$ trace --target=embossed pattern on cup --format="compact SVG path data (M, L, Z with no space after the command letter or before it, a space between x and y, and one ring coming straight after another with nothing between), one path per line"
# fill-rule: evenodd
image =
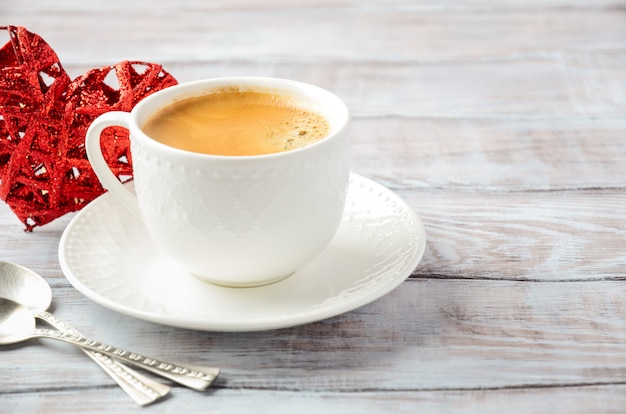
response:
M298 267L314 258L331 240L341 219L347 186L349 148L343 142L338 141L292 157L277 157L273 162L249 159L239 163L207 164L201 159L187 160L184 169L167 159L167 154L155 154L138 145L133 147L133 163L140 173L136 175L135 184L143 219L149 232L158 245L195 274L220 283L231 284L239 278L260 281L281 278L295 271Z

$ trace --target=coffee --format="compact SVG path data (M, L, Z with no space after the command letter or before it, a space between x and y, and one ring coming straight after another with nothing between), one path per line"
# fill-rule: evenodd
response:
M230 90L225 90L202 96L179 101L167 106L150 117L141 128L149 136L165 145L189 151L208 154L238 156L269 154L296 149L318 141L328 135L329 125L324 117L311 109L297 99L263 92Z

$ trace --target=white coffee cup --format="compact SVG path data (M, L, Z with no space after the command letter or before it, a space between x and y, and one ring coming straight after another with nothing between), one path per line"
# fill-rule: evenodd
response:
M108 112L97 118L86 133L86 150L91 164L102 184L128 209L142 218L148 232L156 245L200 279L227 286L259 286L277 281L288 276L317 256L330 242L337 230L342 216L349 177L349 114L345 104L335 95L318 87L294 81L272 78L248 77L234 77L202 80L173 86L150 95L137 104L131 112ZM243 91L262 91L306 101L329 122L329 135L317 142L298 149L272 154L248 156L221 156L190 152L167 146L147 136L140 127L151 115L177 101L207 94L225 87L236 87ZM119 181L106 164L100 148L100 135L104 128L121 125L130 131L135 194Z

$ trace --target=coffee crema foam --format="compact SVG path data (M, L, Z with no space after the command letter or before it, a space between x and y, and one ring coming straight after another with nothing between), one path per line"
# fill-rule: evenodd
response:
M189 151L208 154L237 156L271 154L300 148L320 140L328 135L330 128L326 119L321 115L307 108L297 99L260 92L227 90L176 102L152 115L142 126L142 130L149 136L165 145Z

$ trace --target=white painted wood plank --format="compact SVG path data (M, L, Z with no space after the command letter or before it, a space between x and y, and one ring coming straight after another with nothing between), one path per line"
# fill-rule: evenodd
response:
M66 63L106 64L124 59L135 59L153 61L199 61L244 58L293 57L396 61L417 59L431 61L547 54L574 51L623 50L626 36L626 14L619 8L579 9L575 8L492 10L450 9L436 10L398 6L330 8L326 7L208 10L163 8L152 5L148 7L125 7L97 10L66 10L62 5L42 12L11 7L2 12L1 24L23 25L43 36L51 44Z
M468 413L501 414L504 409L508 412L570 414L607 413L621 414L626 403L626 387L621 385L553 388L453 391L440 390L415 392L377 392L367 391L356 393L333 392L325 393L282 391L235 390L218 390L204 394L198 394L182 389L174 389L175 393L163 401L149 408L139 408L124 400L124 396L119 396L119 390L105 388L70 391L42 392L36 395L18 394L9 398L0 396L0 404L10 412L17 413L61 412L69 414L84 413L87 406L90 413L113 412L136 413L154 412L160 413L201 412L239 413L243 414L270 411L276 414L291 414L295 412L303 414L333 413L338 414L369 413L413 413L418 412L463 414ZM90 403L80 403L81 399Z
M352 134L353 170L393 188L414 193L424 191L441 191L441 197L460 192L486 193L485 198L494 193L523 193L520 197L540 202L543 196L540 192L590 190L588 202L596 198L595 190L622 190L626 181L626 150L623 137L626 126L626 119L576 119L462 119L386 117L358 118L353 121Z
M8 9L44 12L51 10L84 11L125 8L133 9L148 8L155 8L171 10L223 10L238 9L242 10L287 9L299 9L326 8L339 9L348 7L369 8L415 8L429 10L438 10L451 12L468 9L489 10L510 10L514 11L528 9L576 8L591 9L614 9L624 5L622 0L599 0L595 1L583 0L501 0L496 3L488 0L467 0L461 3L453 0L434 1L430 0L391 0L382 2L378 0L267 0L263 2L252 0L213 0L209 2L201 0L181 0L176 3L168 2L161 0L135 0L130 3L123 0L111 0L103 4L96 1L66 0L62 2L51 0L26 0L13 4L1 4Z
M585 55L563 55L466 62L356 62L348 60L318 60L287 58L270 58L223 60L212 60L204 62L173 62L164 64L164 68L182 82L214 77L244 75L281 77L309 82L331 90L345 100L352 114L357 118L386 116L416 118L440 118L447 120L456 118L533 121L572 122L584 117L612 125L626 114L626 82L623 77L623 69L626 64L626 51ZM66 70L75 77L91 68L83 65L67 65ZM393 124L396 120L380 120ZM109 64L118 63L112 59Z
M470 280L409 280L380 300L355 311L324 321L283 330L253 333L207 333L170 328L121 315L91 303L74 290L56 289L55 313L89 336L154 357L204 365L220 365L222 373L215 386L215 394L226 388L232 390L301 391L317 393L383 391L482 390L489 389L590 386L604 384L622 385L626 380L626 288L622 282L578 282L536 283ZM109 387L111 383L88 358L65 345L42 340L25 346L2 349L2 393L8 396L23 392L50 392ZM65 375L45 367L70 368L76 375Z
M428 241L426 255L416 274L425 277L447 277L546 281L571 280L624 280L626 273L626 251L623 246L626 235L625 195L621 193L593 192L567 193L538 193L536 198L523 193L501 196L482 193L445 196L437 193L398 191L421 216L425 224Z

